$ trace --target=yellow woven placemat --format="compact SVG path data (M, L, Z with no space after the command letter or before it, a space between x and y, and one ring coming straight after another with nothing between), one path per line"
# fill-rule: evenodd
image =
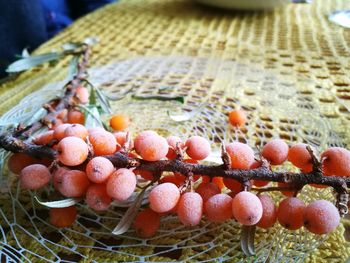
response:
M242 131L242 138L248 137L253 145L258 145L268 138L278 136L290 141L298 141L299 137L308 138L321 147L341 142L345 146L350 147L350 134L348 130L350 118L350 79L348 75L350 68L350 31L327 22L327 15L333 10L350 8L346 1L323 0L316 1L311 5L291 5L268 12L237 12L210 9L185 0L180 1L150 0L144 1L128 0L105 7L79 20L66 30L36 50L38 54L57 49L66 42L79 41L91 36L99 38L100 43L94 47L90 66L97 69L91 73L97 79L99 74L111 74L108 69L97 70L103 66L123 60L134 62L120 66L123 73L135 64L139 65L139 72L144 68L152 69L165 60L176 65L176 73L172 72L166 64L161 64L168 69L164 74L159 73L157 81L151 73L143 72L141 80L148 84L143 91L152 91L155 85L179 85L175 92L188 96L188 102L200 102L205 99L218 105L217 111L223 112L238 105L242 105L249 111L252 122L259 119L263 125L251 125L251 129ZM50 68L47 66L24 73L13 80L0 86L0 115L7 111L25 96L51 82L62 80L66 75L67 59ZM344 225L338 228L307 260L311 262L344 262L350 255L349 245L344 238L344 227L349 224L344 220ZM268 110L269 103L267 95L258 103L252 99L257 91L260 96L269 85L254 77L254 71L259 76L264 76L264 82L279 83L271 90L291 103L282 111ZM87 256L87 263L93 260L126 261L133 260L131 256L118 254L111 256L107 252L89 248L80 247L79 251ZM37 254L44 256L51 253L37 245L32 239L19 231L16 235L24 239L27 248ZM117 84L108 85L110 90L119 90L134 84L133 78L136 73L130 73L127 78ZM235 80L240 88L238 93L227 90ZM222 251L218 248L212 254L204 255L202 259L218 256ZM303 121L303 130L295 131L295 121ZM121 240L104 238L104 242L116 244ZM129 248L128 253L137 254L146 251ZM240 74L250 74L247 78L239 79ZM244 65L254 65L248 71ZM143 119L139 118L135 124L142 123ZM219 75L217 65L224 73ZM193 254L196 248L185 253ZM288 116L288 106L293 108ZM328 123L325 127L320 127L321 123ZM210 132L219 136L222 132ZM162 260L173 260L164 256ZM261 73L266 69L270 74ZM210 138L215 142L216 135ZM177 64L179 60L186 64ZM187 70L180 71L181 66ZM75 230L81 231L78 225ZM240 139L240 133L235 137Z

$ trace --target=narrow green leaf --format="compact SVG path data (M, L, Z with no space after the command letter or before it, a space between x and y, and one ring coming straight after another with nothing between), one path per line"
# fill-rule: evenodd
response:
M92 105L96 105L96 92L93 86L88 83L90 86L90 91L89 104Z
M94 88L95 90L98 98L100 102L100 105L105 113L110 114L112 114L111 108L109 103L105 96L100 90L99 88L95 87Z
M34 56L27 57L16 61L9 65L7 69L6 68L6 72L11 73L19 72L27 70L39 65L43 64L43 63L52 61L57 60L63 56L63 53L48 53L46 54L45 54Z
M73 42L69 42L71 43L66 43L62 45L62 49L66 51L72 51L78 49L80 47L81 47L82 44L81 43Z
M85 125L87 128L100 127L104 127L103 123L101 120L99 112L97 106L93 105L86 106L82 105L77 105L77 107L82 109L86 114L85 115Z
M49 208L63 208L72 206L80 202L81 200L82 199L74 198L69 198L61 200L56 201L44 202L40 201L38 197L36 196L34 196L34 199L40 204Z
M256 227L255 225L251 226L248 226L242 225L241 236L241 248L243 252L246 256L252 256L255 254L254 243L254 239Z
M144 188L139 194L136 199L132 206L130 206L126 212L112 232L112 234L116 235L120 235L124 233L129 229L135 218L140 208L142 203L143 197L145 193L146 188Z
M78 70L79 56L73 56L73 57L70 62L69 69L69 78L72 79L73 79L73 77L77 74Z
M136 100L152 100L169 101L177 101L183 104L184 102L184 97L182 96L167 95L163 95L159 94L161 95L143 95L141 96L137 95L133 95L132 98Z

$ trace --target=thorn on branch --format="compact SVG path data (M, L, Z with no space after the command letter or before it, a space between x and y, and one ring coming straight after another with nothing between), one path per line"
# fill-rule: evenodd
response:
M341 217L349 213L348 209L349 195L347 191L347 186L345 182L343 182L339 187L335 189L336 191L336 196L337 200L336 202L336 206L338 209Z
M317 157L314 152L310 145L306 145L308 146L306 148L309 153L311 157L311 161L313 166L313 173L314 173L319 176L322 176L322 164Z
M188 147L181 148L181 143L179 142L177 143L176 144L176 148L174 149L176 154L176 159L179 160L183 160L184 158L185 152L187 148Z
M47 103L42 106L48 113L55 113L55 109L48 103Z
M223 166L225 170L227 170L231 169L231 160L226 150L226 148L223 141L222 143L221 141L221 157L223 162Z
M126 140L122 148L122 149L126 154L130 151L131 145L131 140L132 140L130 132L127 132L126 135Z

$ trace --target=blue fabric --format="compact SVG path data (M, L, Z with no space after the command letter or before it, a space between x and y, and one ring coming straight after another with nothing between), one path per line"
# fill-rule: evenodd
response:
M0 0L0 76L5 76L4 70L7 64L16 59L15 54L20 54L24 48L28 48L33 49L43 42L47 40L47 35L42 6L40 0Z
M42 43L53 36L72 23L75 19L92 11L104 5L116 1L114 0L0 0L0 77L4 77L6 65L16 59L16 55L20 55L24 48L28 48L32 50Z
M46 28L49 39L50 38L55 35L73 22L73 20L70 16L70 12L69 7L66 1L67 0L41 0L44 12L44 15L46 23Z

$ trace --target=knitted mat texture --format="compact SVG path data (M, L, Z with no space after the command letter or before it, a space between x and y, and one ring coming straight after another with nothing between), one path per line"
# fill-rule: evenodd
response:
M98 37L99 43L93 46L89 69L90 81L111 96L119 96L133 87L133 95L169 94L185 97L184 105L175 101L135 100L130 94L112 104L113 112L130 114L132 121L130 131L134 134L145 129L155 129L164 136L179 135L184 138L194 134L204 136L211 141L214 153L218 155L221 141L239 141L247 143L256 150L273 138L282 138L289 143L306 142L321 151L330 146L350 147L350 58L350 31L330 23L326 16L333 11L350 8L350 2L339 0L317 0L310 4L291 4L269 11L239 12L209 8L187 0L126 0L105 7L80 19L67 29L37 49L36 54L59 50L64 43L83 40L88 37ZM257 229L255 244L256 256L244 257L239 242L241 227L236 223L212 224L203 219L198 227L184 228L173 215L162 218L161 229L154 238L140 240L132 229L122 236L112 236L110 232L122 216L126 209L114 208L104 213L97 213L80 203L78 221L70 228L57 229L48 223L48 210L35 203L32 193L21 191L17 188L17 178L4 168L0 180L0 258L12 262L59 262L63 260L89 262L344 262L350 257L349 220L345 218L337 230L327 236L316 236L303 229L293 232L286 231L278 225L268 230ZM60 94L67 79L68 57L54 65L45 65L19 75L0 85L0 127L14 122L26 122L48 100ZM248 114L248 125L237 130L227 124L227 111L242 107ZM306 202L322 198L334 201L332 190L305 187L299 196ZM43 201L55 197L51 188L36 193ZM194 113L188 121L178 122L173 119L189 112ZM284 197L275 192L272 197L277 201ZM294 169L287 164L275 169ZM1 152L3 164L8 154Z

